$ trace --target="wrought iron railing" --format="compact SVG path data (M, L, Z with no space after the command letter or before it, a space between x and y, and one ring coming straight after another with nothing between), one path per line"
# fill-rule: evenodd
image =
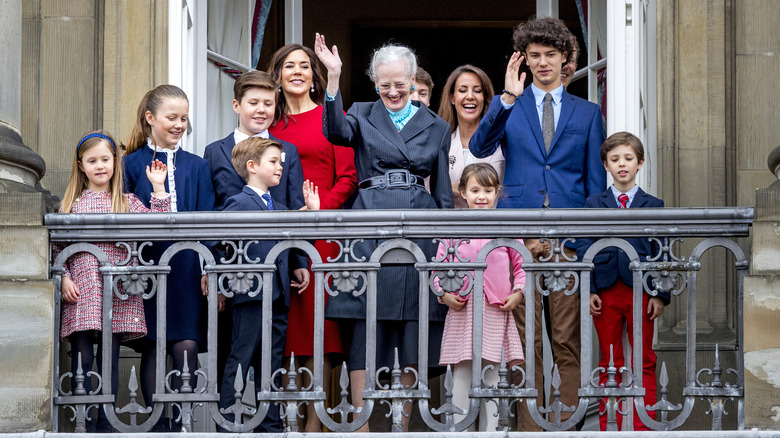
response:
M100 260L104 289L119 294L139 294L146 300L157 300L158 357L153 411L136 402L138 385L135 374L119 377L130 391L130 403L118 406L110 384L103 383L87 394L78 381L111 375L110 348L105 348L100 373L80 369L64 374L55 358L53 382L54 430L61 414L67 412L77 431L83 431L92 407L103 406L113 427L122 433L150 431L167 403L178 406L184 431L192 429L192 410L200 407L215 424L230 431L247 433L263 420L271 403L280 403L289 430L297 431L297 413L303 403L314 403L319 420L331 431L345 433L359 429L381 402L389 407L394 431L401 431L404 401L416 402L424 422L434 432L464 431L476 418L480 399L493 399L498 407L499 427L508 427L517 402L524 404L537 424L549 431L566 431L584 418L590 400L605 398L610 429L616 429L619 399L631 397L643 423L655 430L676 430L691 417L696 399L708 399L713 431L721 429L725 400L736 400L737 429L744 429L743 322L742 307L743 279L749 263L734 238L747 236L754 215L751 208L589 210L383 211L263 212L46 215L52 243L65 247L52 262L57 320L55 326L59 330L60 283L65 260L77 252L88 251ZM418 369L377 370L374 353L377 292L376 271L385 263L414 265L420 276L419 328L427 334L429 293L443 294L432 287L434 277L451 279L446 289L459 290L464 277L469 277L474 301L474 358L480 358L482 334L483 272L488 251L503 246L518 250L526 262L526 324L536 324L533 303L546 294L587 292L595 253L613 245L630 255L634 279L634 313L639 316L643 293L671 292L673 300L685 300L688 317L684 388L669 387L664 363L660 372L658 402L651 407L643 404L641 324L634 324L633 370L593 368L588 300L581 300L581 374L578 405L566 406L557 398L546 408L536 405L537 391L532 377L514 385L507 375L524 370L500 364L498 385L484 385L480 360L474 360L470 406L464 419L456 422L450 396L433 407L428 380L427 336L420 336ZM224 281L248 275L262 277L263 311L262 371L255 375L258 405L254 410L240 404L221 410L217 390L217 290ZM287 248L297 248L311 257L315 295L314 370L287 363L281 370L270 370L271 294L275 258ZM182 251L195 251L200 255L209 278L207 358L203 368L191 363L182 370L165 372L165 335L166 283L171 257ZM355 408L347 398L348 378L345 370L340 378L341 400L333 410L325 406L323 363L324 294L367 294L366 377L363 408ZM698 369L696 319L697 277L702 256L713 247L723 247L732 254L737 275L737 368L724 370L720 365L717 349L710 365ZM414 239L433 239L457 252L457 241L466 238L495 239L483 248L476 260L450 263L424 255ZM534 262L527 248L514 239L546 239L553 247L551 259ZM624 237L652 238L662 250L643 263ZM562 244L584 236L598 239L581 260L567 257ZM250 260L244 250L258 240L279 241L264 260ZM103 250L88 242L114 242L128 253L120 264L112 265ZM341 250L337 258L322 260L310 240L335 240ZM158 260L146 260L138 254L152 241L175 241ZM112 296L103 294L103 346L110 347ZM532 376L535 368L533 330L525 331L525 372ZM382 239L369 258L355 257L355 250L367 239ZM233 258L216 260L210 249L216 241L233 248ZM687 258L676 255L681 238L701 239ZM414 386L403 387L400 377L403 372L414 372ZM295 383L302 373L311 375L311 385L299 389ZM285 372L291 384L279 388L273 378ZM629 384L618 385L614 377L625 370L630 377ZM175 374L182 379L181 390L173 391L169 381ZM245 392L240 372L233 387L224 390ZM248 288L234 287L221 293L259 293ZM62 383L72 375L75 387L66 392ZM672 404L666 394L679 394L684 403ZM598 385L598 374L607 373L607 385ZM379 372L390 377L390 385L381 385ZM231 423L223 415L229 411L237 414ZM571 411L569 419L561 421L561 411ZM57 331L55 338L56 353L61 348ZM125 285L123 293L116 288L119 280ZM655 421L647 412L657 412ZM448 371L445 386L451 385Z

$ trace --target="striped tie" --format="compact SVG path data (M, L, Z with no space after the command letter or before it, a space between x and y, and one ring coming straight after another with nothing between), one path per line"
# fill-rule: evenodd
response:
M628 195L624 194L620 194L618 197L618 199L620 203L619 208L627 208L627 204L629 199Z

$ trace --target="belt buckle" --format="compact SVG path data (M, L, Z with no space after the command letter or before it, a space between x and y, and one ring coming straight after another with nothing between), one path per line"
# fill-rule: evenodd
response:
M404 169L397 169L385 172L386 186L392 188L409 188L411 185L411 180L410 175L408 171Z

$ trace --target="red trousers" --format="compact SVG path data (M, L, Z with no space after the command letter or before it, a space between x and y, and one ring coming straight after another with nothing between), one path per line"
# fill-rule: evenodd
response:
M630 344L633 350L633 289L625 284L619 278L613 286L601 291L599 295L602 301L601 315L592 317L598 337L600 354L599 367L608 368L610 359L610 345L613 345L614 365L618 370L624 365L623 342L623 328L626 324ZM642 321L642 344L643 366L642 384L645 389L644 406L656 404L657 383L656 374L656 355L652 347L654 328L654 322L650 320L646 312L649 299L648 294L643 294ZM634 430L651 430L643 424L632 405L634 412ZM607 418L606 413L599 416L600 427L602 431L606 430ZM608 377L606 373L601 373L600 383L604 384ZM605 402L601 399L600 406L601 413L605 410ZM615 377L619 384L623 376L619 372ZM655 419L655 413L648 411L651 418ZM621 417L618 417L618 427L621 428Z

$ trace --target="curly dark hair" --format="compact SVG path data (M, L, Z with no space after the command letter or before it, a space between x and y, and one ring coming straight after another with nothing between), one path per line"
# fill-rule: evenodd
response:
M576 50L572 42L574 38L572 33L560 19L548 17L532 17L527 21L516 26L513 32L513 43L515 51L519 51L524 54L529 44L537 44L555 48L561 52L566 60Z

